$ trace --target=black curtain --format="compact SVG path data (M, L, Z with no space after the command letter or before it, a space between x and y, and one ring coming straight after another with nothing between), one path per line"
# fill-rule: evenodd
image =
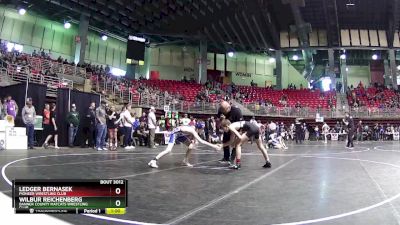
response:
M25 106L25 101L26 83L20 84L12 85L4 87L0 87L0 98L3 100L7 95L11 95L18 105L19 111L15 122L16 126L25 126L22 122L21 115L22 108ZM42 115L43 110L46 99L46 94L47 86L45 85L29 83L28 88L27 97L32 98L33 104L35 107L37 115Z
M81 145L82 141L82 132L81 130L83 121L91 102L95 102L97 107L100 102L100 95L96 94L87 93L74 90L64 89L58 89L57 98L57 122L59 130L59 146L68 146L68 125L66 122L66 117L69 111L69 104L75 104L80 115L80 124L76 138L75 145Z

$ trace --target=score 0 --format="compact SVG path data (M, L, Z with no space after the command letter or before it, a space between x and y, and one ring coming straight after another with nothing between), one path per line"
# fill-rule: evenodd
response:
M121 187L115 187L114 190L114 196L121 196L123 194L122 191ZM120 207L121 205L121 198L117 198L119 199L116 199L114 203L114 207Z

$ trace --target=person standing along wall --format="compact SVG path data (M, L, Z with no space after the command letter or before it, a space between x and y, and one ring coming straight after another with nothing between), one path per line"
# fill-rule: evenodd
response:
M6 114L5 111L5 105L3 106L2 100L0 97L0 120L3 120Z
M54 147L55 149L59 149L58 144L58 128L56 115L57 115L56 109L56 105L54 102L51 107L50 116L50 125L51 123L50 133L47 137L43 145L45 149L47 149L49 145L48 143L53 136L54 136L54 143L55 143Z
M43 111L43 130L42 139L40 143L43 144L48 135L50 135L51 130L50 117L50 105L47 103L45 103Z
M74 143L78 129L80 122L80 117L79 113L76 109L76 105L74 104L71 105L71 110L67 115L67 116L66 120L69 126L69 130L68 135L69 139L69 147L73 148L74 147Z
M106 117L106 109L107 105L105 101L101 101L101 105L97 108L95 112L96 118L96 123L97 121L96 128L96 145L97 151L102 151L102 150L106 151L108 150L105 146L105 141L107 132Z
M150 148L156 148L154 140L155 138L155 131L157 124L155 113L155 109L154 107L150 107L149 113L148 116L148 127L150 136L149 145Z
M131 109L131 105L129 104L124 107L123 111L120 116L120 120L121 120L123 124L124 136L124 141L123 145L125 150L135 149L134 148L136 147L132 146L132 126L135 121L135 120L134 116L133 118L130 111Z
M83 121L83 130L82 128L83 134L83 138L84 136L81 146L82 148L89 147L91 148L94 147L94 140L93 142L95 123L95 102L92 102L89 107L85 117ZM86 144L87 141L87 145Z
M5 105L5 110L6 114L12 116L15 121L16 116L18 113L18 106L16 102L14 101L10 95L8 95L6 99L6 101L4 105Z
M36 113L35 108L32 104L32 99L30 98L28 98L26 102L26 104L22 110L22 119L26 127L26 133L28 137L28 148L30 149L34 149L34 125L36 118Z

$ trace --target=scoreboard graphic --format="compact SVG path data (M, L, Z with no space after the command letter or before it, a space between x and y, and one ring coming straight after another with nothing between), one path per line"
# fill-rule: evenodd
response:
M128 184L126 179L111 179L89 180L37 180L17 179L13 181L12 197L15 213L40 214L40 213L51 214L126 214L128 196L127 191Z

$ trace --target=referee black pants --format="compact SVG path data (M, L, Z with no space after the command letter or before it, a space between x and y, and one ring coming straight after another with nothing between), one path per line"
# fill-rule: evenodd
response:
M296 144L299 143L301 144L303 139L302 134L302 132L296 132L295 134L295 138Z
M348 135L347 139L348 137L347 144L346 146L349 147L354 147L353 141L354 133L353 131L349 131Z

